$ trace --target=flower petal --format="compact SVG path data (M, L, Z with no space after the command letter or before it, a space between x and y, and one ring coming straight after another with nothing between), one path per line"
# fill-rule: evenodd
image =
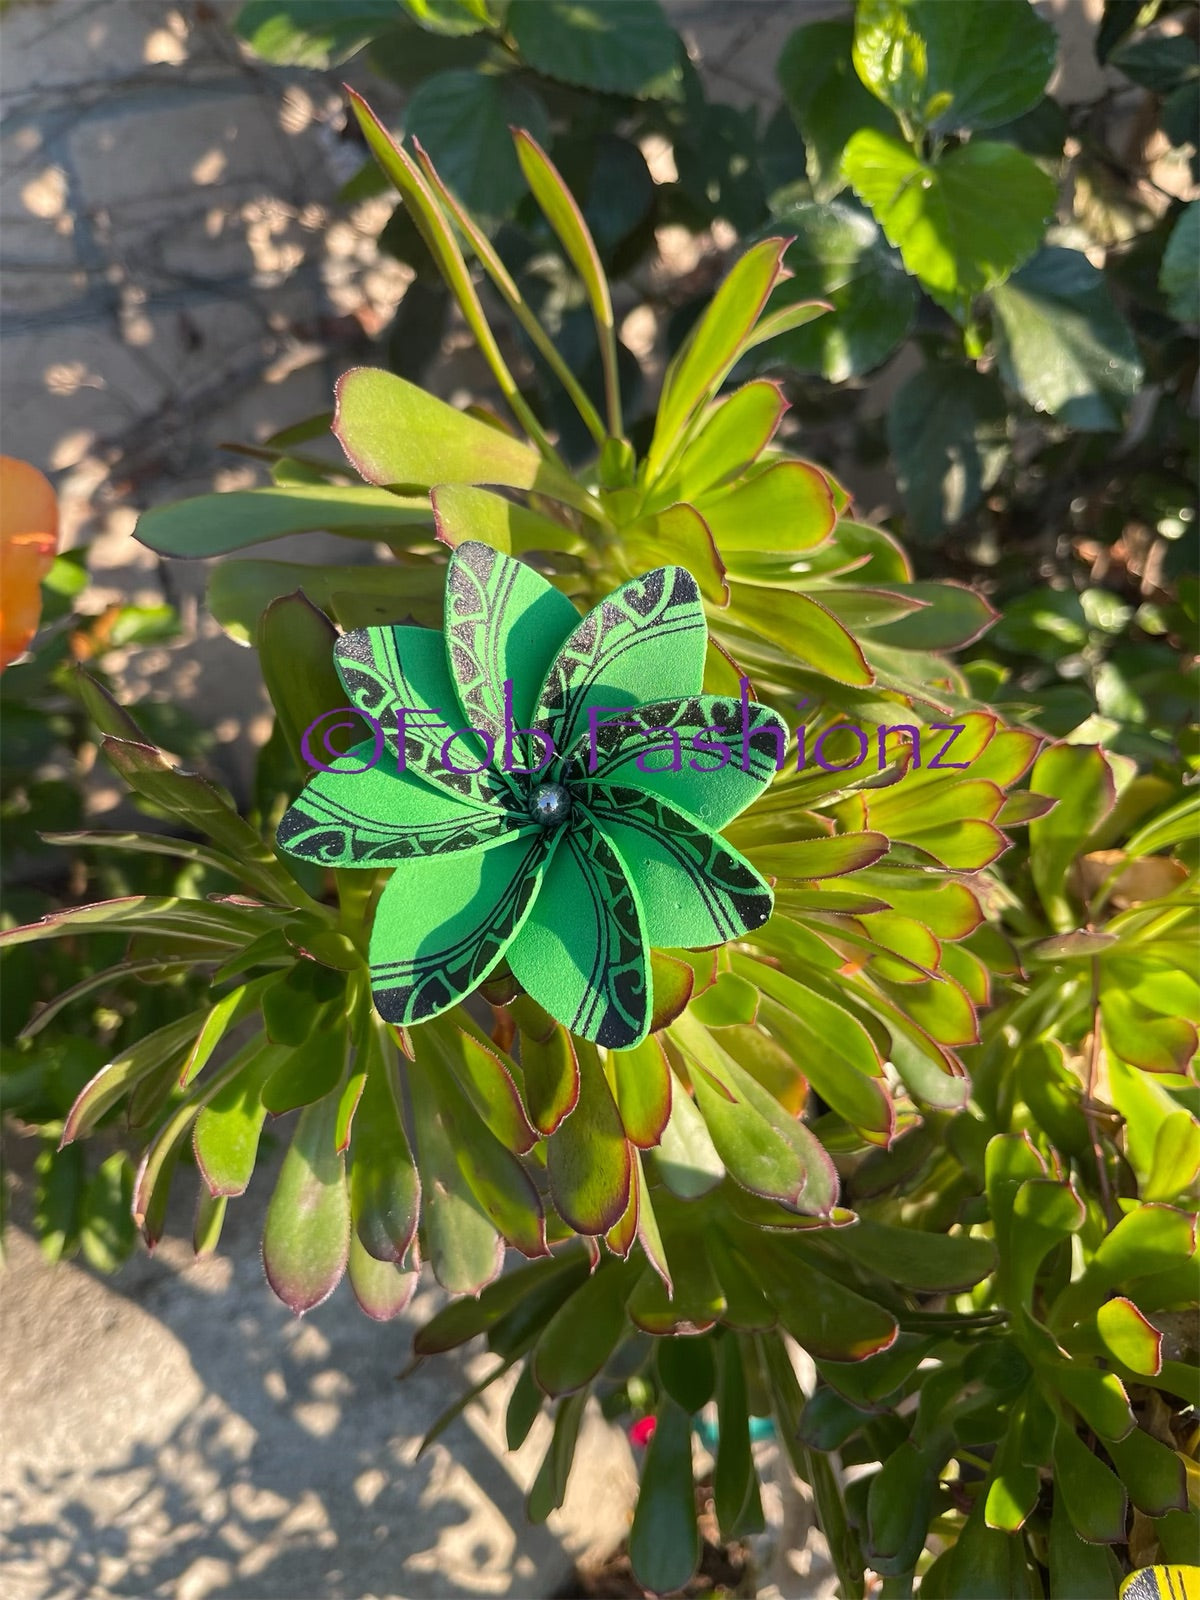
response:
M0 454L0 670L23 654L36 633L41 613L41 583L53 563L57 547L58 511L56 494L46 477L28 462Z
M635 788L584 781L572 786L573 799L591 815L624 861L644 909L647 936L651 945L687 948L725 942L763 925L771 915L774 897L769 886L749 862L720 837L657 796Z
M403 1025L419 1023L445 1011L478 985L499 961L527 915L541 883L554 838L539 829L492 847L406 861L393 872L377 904L368 954L376 1009L387 1022Z
M493 735L500 762L505 746L505 680L511 680L511 714L515 727L524 728L532 716L539 691L554 657L581 619L573 604L531 567L475 540L459 544L450 560L445 593L445 629L448 660L466 722ZM525 766L524 742L520 740L513 761Z
M483 848L511 837L521 821L497 807L472 804L447 789L437 789L408 771L399 770L395 753L389 750L375 766L368 766L375 751L374 741L367 741L330 764L332 770L315 773L280 822L276 837L278 845L293 855L334 867L387 867L418 857L445 854L465 849Z
M487 767L488 751L475 733L467 733L442 755L443 746L453 733L461 710L447 664L445 641L441 632L413 626L390 625L357 628L342 635L334 649L335 666L352 704L381 724L388 750L397 751L400 721L404 723L404 768L436 789L448 790L473 803L501 805L516 792L505 776ZM483 770L472 773L453 770L482 765ZM402 709L411 713L401 720Z
M728 696L700 695L678 700L656 702L631 708L625 719L629 725L597 723L594 740L586 733L577 745L567 772L568 781L591 777L597 783L619 782L659 796L715 832L748 807L772 781L787 747L787 731L781 719L771 709L749 700L744 703ZM680 752L679 771L671 770L677 747ZM639 759L654 770L643 771Z
M645 1038L651 1018L649 958L639 901L619 857L602 834L580 815L558 833L561 841L547 869L544 886L527 921L506 954L513 974L536 1002L573 1032L607 1048L628 1048Z
M660 699L693 696L701 691L708 636L699 590L692 575L680 567L662 567L630 581L604 599L580 621L551 664L538 699L533 726L551 733L558 751L566 751L588 730L588 711L594 708L618 709Z

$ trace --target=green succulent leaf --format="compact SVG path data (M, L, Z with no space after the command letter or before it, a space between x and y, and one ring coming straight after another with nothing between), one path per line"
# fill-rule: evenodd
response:
M547 1167L552 1197L561 1215L577 1232L594 1235L606 1232L618 1222L628 1206L633 1158L617 1107L595 1050L582 1044L578 1047L579 1067L579 1092L576 1104L547 1141Z
M597 1271L559 1307L539 1337L532 1356L532 1375L542 1392L554 1398L584 1388L602 1371L626 1330L625 1299L633 1280L624 1265L613 1265Z
M397 495L383 489L323 484L305 484L232 491L181 500L148 509L139 518L134 536L157 554L188 558L210 558L299 533L320 530L352 538L404 542L412 538L414 529L427 529L430 521L428 502L422 497Z
M682 1588L693 1575L700 1558L700 1539L696 1519L692 1465L691 1426L688 1413L667 1395L662 1396L655 1415L655 1430L647 1450L640 1494L630 1534L630 1561L638 1583L658 1594Z
M1118 1478L1078 1437L1071 1423L1059 1421L1054 1440L1054 1463L1057 1487L1072 1525L1080 1538L1091 1544L1117 1544L1124 1536L1127 1506L1126 1492Z
M593 516L598 514L597 504L566 473L544 461L536 451L500 430L459 411L402 378L377 369L357 368L345 374L338 382L334 431L353 466L371 483L425 491L444 483L485 484L540 492Z
M346 1271L350 1245L351 1222L343 1156L336 1149L337 1094L330 1094L301 1112L268 1208L263 1240L263 1260L268 1280L278 1297L299 1316L330 1296Z
M219 1089L198 1113L193 1130L193 1150L202 1181L215 1199L243 1194L252 1177L267 1109L262 1100L263 1086L286 1058L287 1049L261 1038L241 1070Z

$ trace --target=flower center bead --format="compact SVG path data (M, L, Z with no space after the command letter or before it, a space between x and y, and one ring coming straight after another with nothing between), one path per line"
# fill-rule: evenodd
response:
M531 815L545 827L555 827L567 820L571 810L571 799L568 791L563 785L556 783L543 783L535 789L530 799L529 808Z

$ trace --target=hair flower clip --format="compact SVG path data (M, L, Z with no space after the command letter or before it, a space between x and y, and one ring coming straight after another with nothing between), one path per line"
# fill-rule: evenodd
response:
M753 702L701 692L708 637L698 585L682 567L662 567L625 583L584 616L536 570L476 541L457 546L447 569L444 632L413 626L370 626L343 634L335 649L336 668L351 703L376 734L315 774L279 824L278 845L295 855L334 867L392 868L375 913L368 953L376 1009L389 1023L417 1024L455 1005L504 961L529 995L575 1034L608 1048L627 1049L646 1037L652 1016L651 947L711 947L759 928L773 911L771 887L719 834L771 782L786 733L776 713Z

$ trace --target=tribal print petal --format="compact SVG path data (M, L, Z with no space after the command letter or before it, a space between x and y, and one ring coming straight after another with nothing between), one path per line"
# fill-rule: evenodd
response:
M663 567L626 583L582 618L553 661L539 696L533 727L550 733L558 751L568 750L588 729L588 711L593 708L619 709L653 699L688 697L700 693L708 638L702 602L694 577L681 567Z
M630 874L644 909L647 935L650 945L689 948L727 942L764 925L773 911L773 891L752 865L723 839L659 798L631 787L585 782L574 786L575 803L588 813L614 846Z
M556 838L539 830L488 849L409 861L398 866L386 885L375 914L369 949L371 984L377 1010L387 1022L404 1025L422 1022L450 1008L478 985L504 955L534 903Z

